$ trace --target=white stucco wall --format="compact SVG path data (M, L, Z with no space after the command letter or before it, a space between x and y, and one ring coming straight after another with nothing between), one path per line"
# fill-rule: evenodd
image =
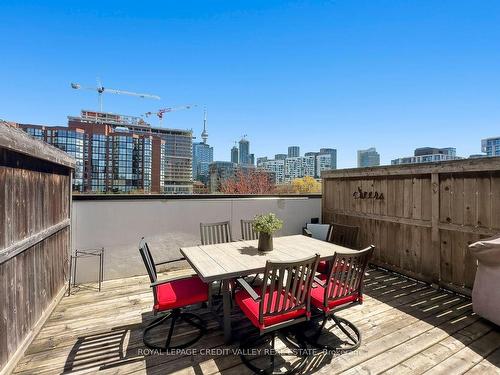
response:
M156 262L180 257L179 247L200 244L199 226L200 222L214 222L230 220L234 239L240 239L240 219L251 219L257 214L273 212L284 221L284 227L277 235L301 234L302 227L313 218L321 218L321 199L304 197L266 198L248 198L166 199L96 200L74 200L72 208L72 247L80 249L98 247L105 247L105 260L104 275L106 280L146 274L145 269L138 251L138 244L142 235L146 238L151 247ZM97 279L97 259L80 259L78 267L77 281L89 281Z

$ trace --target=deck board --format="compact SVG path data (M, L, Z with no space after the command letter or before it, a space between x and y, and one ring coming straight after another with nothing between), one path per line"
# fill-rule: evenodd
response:
M500 373L500 333L499 328L474 315L469 299L445 291L433 289L426 285L380 269L370 269L366 278L365 303L339 314L354 322L363 334L363 343L358 351L333 357L319 354L309 359L304 373L332 374L425 373ZM228 374L242 375L250 373L237 356L214 353L207 355L142 355L142 327L153 318L151 311L152 297L146 276L104 282L102 292L83 289L68 297L64 297L16 367L15 374L101 373L106 374ZM217 349L237 348L237 343L230 346L224 344L223 332L208 310L195 307L196 311L208 322L208 333L191 348L200 350L208 348ZM235 307L232 314L235 335L242 335L253 329L248 320ZM181 326L177 335L189 335L191 330ZM174 276L191 271L181 270L170 274Z

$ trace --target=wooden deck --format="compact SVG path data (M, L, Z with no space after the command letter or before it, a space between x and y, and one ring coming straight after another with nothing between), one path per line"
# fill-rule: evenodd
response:
M356 352L335 356L320 353L309 357L304 373L333 374L376 374L380 373L403 374L439 373L448 374L500 374L500 329L472 314L470 300L457 295L435 290L426 285L380 270L370 269L366 281L366 294L365 303L341 314L357 324L363 335L363 345ZM64 297L15 369L16 374L104 373L109 374L245 374L249 372L236 355L227 355L221 350L206 354L200 353L201 349L237 348L237 344L227 348L223 343L223 333L209 312L200 308L199 312L208 322L209 331L193 348L198 350L196 354L145 355L142 340L142 327L151 320L152 296L146 276L104 282L102 292L82 289L69 297ZM245 317L234 307L233 312L234 330L241 334L252 329ZM190 334L180 327L179 335Z

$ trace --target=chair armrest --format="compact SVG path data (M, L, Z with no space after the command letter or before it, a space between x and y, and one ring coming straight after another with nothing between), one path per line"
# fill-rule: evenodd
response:
M194 274L192 275L185 275L174 277L164 280L157 280L157 281L150 284L150 287L155 287L160 285L169 283L175 281L191 278L192 277L197 275Z
M314 282L318 284L322 287L325 287L326 284L321 280L318 277L314 276Z
M245 279L241 278L236 279L236 280L240 285L251 297L254 301L260 301L261 298L255 291L248 283Z
M312 232L311 232L306 228L304 227L302 230L302 234L309 237L312 237Z
M181 261L186 259L183 257L180 258L166 261L156 263L155 265L160 265L176 262Z

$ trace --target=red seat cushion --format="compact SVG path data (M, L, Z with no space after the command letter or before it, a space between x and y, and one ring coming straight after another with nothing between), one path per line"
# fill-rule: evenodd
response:
M259 302L254 300L248 293L246 290L240 290L236 292L235 297L236 302L241 309L250 320L257 328L262 329L285 321L305 316L307 311L306 308L302 308L292 311L277 315L264 317L263 324L259 324ZM271 312L274 311L277 291L273 291ZM267 307L268 300L270 296L269 291L268 289L263 299L264 307ZM289 306L293 306L294 302L280 296L280 304L282 307L286 300L290 301ZM255 292L260 296L263 294L260 288L255 288ZM282 296L284 296L286 292L282 291Z
M167 310L204 302L208 300L208 285L202 282L197 275L189 278L174 281L161 284L156 287L157 298L157 302L153 308L157 311Z
M317 272L324 274L326 274L328 271L328 261L324 260L319 262L317 268Z
M338 306L357 301L361 302L361 299L357 293L348 296L335 299L328 302L328 307L325 307L324 303L324 299L325 287L315 283L311 291L311 304L320 309L326 312ZM343 285L343 284L337 281L335 284L330 284L330 288L333 287L336 289ZM320 275L318 278L326 284L327 279L327 275ZM333 295L335 295L337 290L335 290Z

